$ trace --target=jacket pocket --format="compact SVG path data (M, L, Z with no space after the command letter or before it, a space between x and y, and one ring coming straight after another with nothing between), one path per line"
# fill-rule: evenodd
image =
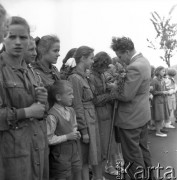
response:
M28 132L27 128L23 127L25 128L20 128L16 130L12 130L4 131L2 133L2 143L1 141L2 151L3 157L11 158L15 157L13 158L24 156L26 156L30 154L30 148L31 144L30 135Z

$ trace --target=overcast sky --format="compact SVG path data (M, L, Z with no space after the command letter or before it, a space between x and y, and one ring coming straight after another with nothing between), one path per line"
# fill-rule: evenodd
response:
M177 0L105 0L0 0L8 12L10 16L16 15L24 17L29 23L31 27L31 33L34 37L37 36L41 37L41 36L49 34L55 34L61 39L61 47L60 56L58 60L57 67L60 67L62 61L68 50L74 47L78 47L82 45L87 45L93 47L96 53L100 51L105 51L110 54L111 58L115 56L114 52L110 49L111 39L114 36L128 36L133 40L137 51L141 51L149 60L151 64L155 66L162 65L166 66L159 57L160 52L151 50L147 46L148 44L146 40L147 38L152 39L156 36L152 23L150 22L151 12L156 11L161 15L166 16L173 5L177 4ZM173 22L177 24L177 6L173 13ZM172 58L171 63L172 65L177 64L177 58Z

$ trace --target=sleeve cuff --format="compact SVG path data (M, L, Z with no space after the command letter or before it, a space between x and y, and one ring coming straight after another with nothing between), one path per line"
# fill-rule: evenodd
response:
M20 108L22 109L18 109L16 110L17 120L20 120L26 118L25 112L24 108Z

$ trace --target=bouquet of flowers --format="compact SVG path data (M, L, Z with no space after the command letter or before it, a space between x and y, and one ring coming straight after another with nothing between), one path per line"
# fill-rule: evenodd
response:
M110 76L107 80L107 87L111 92L120 93L118 94L122 93L124 86L125 81L127 72L126 73L126 68L122 66L118 68L117 69L116 73L114 73L114 77L113 75L111 79Z

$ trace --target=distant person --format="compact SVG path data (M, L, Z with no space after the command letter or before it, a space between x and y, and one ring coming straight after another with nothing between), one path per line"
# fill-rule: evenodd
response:
M148 130L155 130L156 129L155 126L154 120L152 118L153 111L152 104L153 97L152 90L153 92L153 87L152 83L155 75L155 68L152 64L151 67L151 80L149 94L149 99L151 111L151 119L148 124Z
M156 68L155 73L155 77L151 83L153 87L152 91L151 91L153 95L152 106L152 119L154 120L156 128L156 136L161 137L167 137L167 135L168 134L164 133L163 129L165 121L169 120L169 114L168 97L168 93L165 82L164 78L165 72L165 68L162 66L160 66Z
M112 94L113 98L118 100L117 121L116 123L119 128L119 132L122 148L123 157L125 162L125 167L130 163L131 165L127 172L131 179L136 179L137 168L140 167L147 173L148 167L152 167L151 158L147 143L148 136L147 125L150 119L149 89L151 77L151 68L148 60L140 53L135 50L134 44L130 38L124 37L113 37L111 47L121 61L127 65L126 70L127 71L122 93L117 93L116 91Z
M53 107L49 110L47 118L47 131L50 148L49 162L50 166L50 180L71 180L71 176L73 180L81 180L81 161L80 156L78 152L79 151L78 147L78 141L80 138L80 133L77 129L77 124L75 110L71 107L74 96L73 95L73 90L70 82L63 80L59 80L54 83L51 87L49 91L49 97L53 103Z
M167 122L166 126L174 124L175 120L176 120L174 116L174 112L176 108L176 95L175 95L177 90L176 87L175 81L174 78L176 74L176 70L172 68L168 68L167 71L166 87L169 93L168 96L168 104L170 112L170 115L169 122Z

